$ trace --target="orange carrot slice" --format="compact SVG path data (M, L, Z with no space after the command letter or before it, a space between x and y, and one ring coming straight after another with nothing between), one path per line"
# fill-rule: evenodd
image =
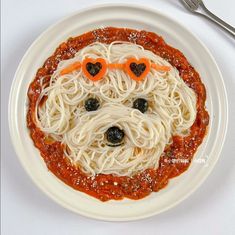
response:
M81 63L80 62L76 62L72 64L65 68L60 71L60 75L63 75L68 74L72 72L81 68Z
M112 63L110 64L108 64L108 68L111 69L122 69L126 66L124 64Z
M125 69L126 73L130 76L130 78L134 80L139 81L143 80L149 72L150 70L150 64L149 60L145 58L141 58L137 60L138 59L132 58L129 58L125 64ZM142 70L141 72L137 74L138 73L131 68L135 67L138 71L140 65L141 67L142 65ZM144 70L143 68L143 63L145 66Z
M86 58L82 63L82 70L85 76L89 79L93 81L97 81L101 79L105 74L107 70L107 66L106 61L102 58L94 59L90 58ZM87 66L89 62L90 67L91 66L97 66L97 62L98 63L101 65L100 69L97 73L93 74L92 75L91 70L89 73Z
M171 67L167 66L160 65L156 64L151 64L151 67L157 70L158 71L167 72L171 70Z

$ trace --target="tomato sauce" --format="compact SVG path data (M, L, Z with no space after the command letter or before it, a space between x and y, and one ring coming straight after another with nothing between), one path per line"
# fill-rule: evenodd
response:
M109 27L102 29L98 29L73 38L70 38L56 49L53 55L46 60L42 67L37 70L36 77L30 85L28 92L29 106L27 116L27 125L34 144L39 150L49 170L66 184L80 191L90 195L102 201L106 201L112 199L119 200L125 198L136 199L140 199L147 196L152 192L156 192L165 187L170 179L179 175L187 170L199 145L201 144L206 133L207 127L209 123L209 115L205 109L206 91L199 75L180 51L170 46L159 36L152 32L140 31L130 29ZM197 95L197 114L196 119L190 130L190 134L186 137L174 136L172 144L165 150L160 159L159 166L157 169L148 169L131 177L99 174L94 177L88 177L77 167L70 162L68 158L63 155L63 145L56 141L52 142L47 139L42 131L37 127L34 116L36 102L40 94L42 88L40 82L41 78L44 76L43 85L47 85L50 80L50 77L56 69L59 62L71 58L81 49L96 41L109 44L114 41L126 41L138 44L167 60L170 64L178 69L180 75L187 85L193 89Z

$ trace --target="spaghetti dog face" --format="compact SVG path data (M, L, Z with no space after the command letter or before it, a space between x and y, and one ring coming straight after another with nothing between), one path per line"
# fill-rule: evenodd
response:
M178 176L188 169L196 151L204 139L209 122L209 116L205 108L206 91L198 73L190 64L180 51L168 45L163 38L152 32L140 31L132 29L108 27L91 31L63 42L38 70L34 79L28 88L28 100L27 125L32 139L36 148L38 148L47 168L57 177L73 189L83 192L102 201L117 200L128 198L137 200L145 197L152 192L156 192L165 187L171 178Z
M137 44L120 41L115 41L109 44L97 42L87 46L77 52L73 58L68 60L62 60L52 75L48 86L43 88L37 101L35 109L35 118L37 125L50 139L63 143L63 152L73 165L77 166L88 176L95 176L99 174L112 174L116 176L132 176L149 169L158 169L160 157L166 148L172 144L172 136L179 136L184 137L189 135L190 129L195 121L197 112L196 107L197 97L193 89L189 88L180 76L178 70L161 57ZM135 63L128 64L135 74L135 79L131 79L130 74L120 66L108 67L99 79L89 79L83 71L78 63L87 59L91 59L91 63L86 67L93 71L94 76L98 76L101 65L100 60L103 64L122 65L134 58ZM138 80L139 73L137 69L145 70L145 64L140 62L146 60L165 68L169 67L170 71L159 71L149 66L149 71L143 79ZM75 69L67 73L60 73L73 66L76 65Z

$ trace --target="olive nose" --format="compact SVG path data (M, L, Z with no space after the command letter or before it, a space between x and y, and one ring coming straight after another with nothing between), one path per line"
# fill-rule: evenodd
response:
M109 130L106 131L106 135L107 141L113 144L119 144L121 143L123 139L125 134L124 131L119 128L119 127L114 126L107 129Z

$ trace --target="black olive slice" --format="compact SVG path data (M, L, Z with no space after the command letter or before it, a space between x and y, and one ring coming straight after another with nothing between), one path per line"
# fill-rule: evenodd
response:
M133 61L130 65L130 70L138 77L142 76L141 75L145 70L146 69L146 65L143 63L138 64L134 62Z
M140 112L145 113L147 111L148 107L148 101L145 99L141 98L137 98L133 103L133 107L134 109L138 109Z
M123 139L125 134L124 135L124 131L119 128L115 126L111 127L106 131L106 137L108 142L112 144L119 144L121 143Z
M93 63L89 62L86 64L86 68L90 75L94 76L93 77L99 73L99 72L102 68L102 66L100 62Z
M85 102L85 109L88 111L94 111L98 109L100 105L98 100L95 98L88 98Z

